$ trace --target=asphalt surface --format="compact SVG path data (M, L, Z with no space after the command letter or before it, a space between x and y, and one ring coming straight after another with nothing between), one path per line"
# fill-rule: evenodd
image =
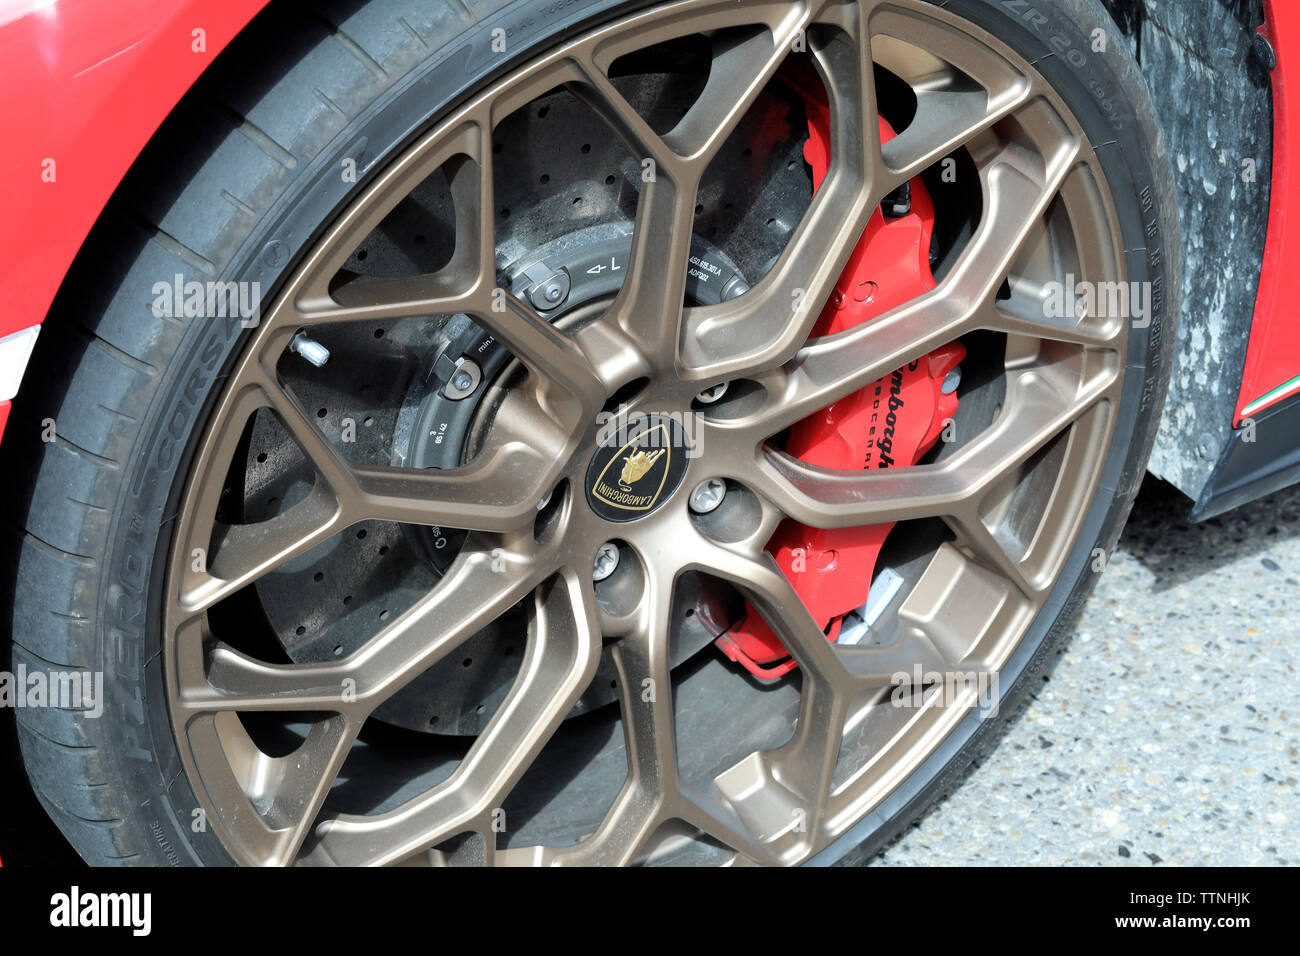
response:
M887 850L880 862L893 865L934 864L1283 865L1300 863L1300 796L1298 790L1300 623L1300 489L1287 490L1197 526L1186 522L1187 500L1169 486L1148 479L1117 549L1055 670L1013 718L995 751L969 775L962 786Z
M1087 607L1067 651L1037 693L1013 718L996 750L956 791L884 853L882 864L1014 864L1245 865L1300 863L1300 797L1297 792L1300 709L1295 700L1300 643L1292 610L1300 583L1300 489L1288 490L1201 525L1187 523L1188 501L1167 485L1148 479L1117 550ZM0 856L8 866L68 861L74 858L26 790L12 750L12 714L0 712Z

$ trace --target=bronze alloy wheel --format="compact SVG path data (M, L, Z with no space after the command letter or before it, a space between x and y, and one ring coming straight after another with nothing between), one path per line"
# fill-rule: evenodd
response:
M257 317L235 332L173 484L152 634L175 752L174 814L204 821L197 857L249 864L792 864L870 854L956 778L1054 650L1126 515L1160 406L1176 263L1159 257L1171 210L1147 106L1126 53L1080 68L1092 0L1061 0L1047 38L983 0L938 5L922 0L682 0L620 7L527 47L379 156L349 140L322 170L343 168L347 201L301 239ZM892 468L830 469L789 451L791 428L951 342L964 346L959 410L935 450ZM903 188L933 196L932 287L847 330L819 335L816 326L872 217ZM822 530L890 525L869 590L882 601L854 642L837 639L775 559L768 542L790 525ZM1054 318L1050 297L1061 284L1154 283L1155 321L1094 311ZM762 681L715 648L750 607L792 658L783 675ZM815 188L804 146L820 102L830 137L824 179ZM1113 120L1152 144L1144 157L1105 139ZM478 51L500 42L484 19Z

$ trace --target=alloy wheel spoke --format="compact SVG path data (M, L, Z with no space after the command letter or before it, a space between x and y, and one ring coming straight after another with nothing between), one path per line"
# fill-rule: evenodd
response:
M777 634L804 671L816 674L830 686L845 688L847 675L820 627L813 619L794 587L767 552L743 554L729 547L706 541L692 547L695 556L690 566L697 570L714 575L732 585L748 598Z
M801 852L819 830L846 716L847 703L857 691L854 678L792 584L768 553L744 554L726 546L711 544L704 549L699 563L741 591L762 616L800 666L802 675L799 712L793 738L779 750L758 755L758 766L739 766L723 776L756 774L766 782L767 796L759 801L741 799L738 810L748 829L760 833L766 841L785 840L785 853ZM730 788L725 780L721 785L725 792Z
M1029 286L1013 277L1010 282L1014 298L1005 302L987 302L974 320L974 324L984 329L1090 348L1116 349L1118 338L1127 331L1123 318L1114 317L1110 320L1098 323L1083 315L1073 316L1068 314L1057 317L1051 315L1052 308L1048 298L1052 293L1040 286Z
M563 468L557 453L569 450L575 444L569 434L545 427L545 422L534 417L507 425L505 415L500 413L484 447L468 464L449 470L424 470L377 466L354 466L358 489L353 509L358 516L383 520L493 532L512 532L533 523L538 503L552 491ZM526 429L529 421L536 425L530 437Z
M582 419L597 411L607 392L574 340L539 316L533 309L495 284L494 192L490 119L482 113L465 122L451 140L457 149L446 162L449 189L456 213L454 251L450 262L436 273L397 277L370 276L342 273L338 255L316 265L310 281L296 299L296 307L288 316L273 316L271 324L319 325L355 321L393 320L406 317L466 313L498 339L551 389L563 390L580 402ZM373 208L366 205L357 225L347 223L347 240L360 242L386 204L380 203ZM418 164L420 172L428 171L429 162ZM446 157L446 148L432 155ZM282 337L270 341L281 345Z
M885 188L887 192L922 173L1000 121L1020 110L1034 94L1034 82L992 49L944 22L929 10L892 7L874 13L871 19L872 34L903 38L906 42L932 49L943 49L944 60L953 75L941 79L934 76L902 77L914 85L916 100L915 117L900 134L881 147L886 171Z
M595 48L576 55L585 80L572 86L573 91L604 116L633 149L653 165L639 197L632 247L624 283L606 318L635 340L653 366L672 374L680 363L684 301L697 192L709 164L784 61L796 35L808 24L808 4L759 3L734 6L738 24L764 26L762 33L718 39L706 88L676 127L660 137L615 89L605 73L618 50ZM689 33L692 24L689 20L665 27L672 36Z
M187 732L195 745L223 750L228 747L242 750L238 774L228 766L204 779L209 788L222 797L216 803L221 825L239 835L240 845L249 862L273 867L293 864L356 737L360 725L339 714L314 723L302 744L287 756L272 758L259 751L247 740L234 714L211 714L191 724Z
M773 450L764 451L749 479L752 488L793 519L813 527L852 527L947 515L985 551L993 542L978 530L984 525L973 516L989 490L1005 477L1012 475L1033 455L1097 404L1111 396L1120 376L1114 365L1073 386L1064 373L1054 379L1040 369L1018 373L1009 383L1006 409L990 428L939 464L861 472L820 468ZM1019 574L998 557L999 569L1015 577ZM1016 585L1031 592L1037 587L1026 580L1015 580Z
M881 151L874 73L863 65L870 63L867 12L841 5L823 13L826 22L835 22L842 30L828 41L813 29L808 38L810 55L818 65L827 92L831 139L828 171L810 206L772 268L749 293L731 301L686 310L685 376L700 380L752 374L788 361L806 340L869 219L888 189Z
M358 197L299 272L299 278L267 320L268 327L288 327L478 311L490 307L494 282L491 186L491 137L489 116L481 110L459 114L447 126L426 136L404 159L382 174ZM360 276L343 269L353 252L407 194L436 171L445 168L456 207L455 250L447 265L434 274L403 277Z
M268 375L260 375L232 396L225 428L211 437L215 462L199 478L194 494L199 504L182 522L181 533L188 555L179 580L178 606L189 614L201 612L326 541L345 528L368 518L496 532L514 531L533 522L538 502L554 487L562 461L552 451L567 448L572 439L545 416L513 412L514 404L503 408L483 450L467 465L445 471L349 464L318 429L289 391ZM227 525L217 521L217 504L231 459L250 416L263 408L273 412L320 474L305 498L274 517L255 523Z
M449 779L389 812L373 816L337 815L318 826L319 854L339 865L368 865L398 862L465 830L487 831L489 839L496 835L481 823L497 809L590 682L600 658L601 644L590 580L567 568L536 596L537 619L517 680L501 706Z
M668 660L668 627L674 582L652 571L646 597L633 630L608 647L616 674L628 765L627 779L598 830L559 858L582 865L623 865L633 860L659 825L666 820L679 789L673 692Z
M939 347L989 322L1011 325L994 307L994 298L1007 271L1070 172L1077 153L1077 144L1067 143L1046 169L1036 171L1026 164L1022 149L1008 145L986 160L981 173L987 197L985 218L958 263L935 289L891 311L847 331L811 341L786 367L759 377L769 399L760 411L720 427L750 431L760 441Z
M281 711L320 710L364 716L523 598L551 573L547 554L508 554L502 549L478 550L464 554L437 587L345 659L324 663L274 664L259 661L225 644L207 641L199 619L193 618L177 637L177 674L180 704L189 713L250 710Z

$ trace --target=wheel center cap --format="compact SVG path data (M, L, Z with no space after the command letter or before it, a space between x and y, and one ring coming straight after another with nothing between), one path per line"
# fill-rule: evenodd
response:
M617 429L606 428L602 432L600 444L592 458L586 476L586 496L591 509L603 519L613 522L633 521L652 513L668 499L682 483L689 461L691 446L687 432L675 418L669 415L638 415L625 419Z

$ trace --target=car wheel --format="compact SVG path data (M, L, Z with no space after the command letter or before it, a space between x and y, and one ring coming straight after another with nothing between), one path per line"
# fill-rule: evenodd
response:
M959 779L1058 652L1129 512L1159 418L1178 312L1178 230L1169 168L1143 80L1104 11L1094 0L819 2L496 2L466 18L459 5L370 0L309 17L275 7L257 19L170 119L96 229L56 305L4 447L19 481L11 656L31 672L81 668L104 674L103 716L56 707L18 712L23 758L37 795L78 851L92 863L548 864L857 862L870 857Z

